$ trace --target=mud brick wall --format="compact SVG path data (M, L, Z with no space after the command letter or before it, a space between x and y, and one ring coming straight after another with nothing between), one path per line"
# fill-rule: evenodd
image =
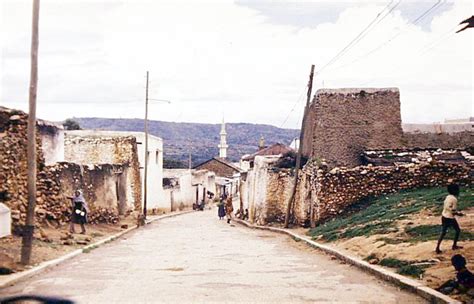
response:
M84 196L88 204L90 211L88 219L92 223L114 223L118 222L119 214L124 214L134 209L134 207L127 198L127 189L130 185L126 182L129 169L127 165L108 164L96 165L81 165L73 163L61 162L49 168L49 177L55 184L59 186L60 191L64 196L72 196L75 190L79 189L83 191ZM61 210L63 216L67 219L70 213L71 201L64 197L64 203ZM61 221L65 219L60 217Z
M128 167L127 182L131 185L129 198L133 203L136 210L141 210L141 187L140 168L138 156L136 137L130 136L116 136L112 137L102 136L84 136L70 135L66 132L65 139L65 157L66 161L72 162L84 165L93 164L123 164Z
M310 107L309 115L306 122L306 129L309 133L305 135L304 146L311 147L311 151L305 149L305 153L316 158L325 159L330 167L340 166L353 167L360 164L360 154L366 149L380 149L400 147L402 142L402 134L400 110L400 94L397 88L375 89L324 89L318 90Z
M440 161L433 161L429 163L411 164L407 164L399 166L361 166L350 169L338 168L334 168L330 170L315 169L313 182L319 190L312 197L318 197L317 202L313 201L314 207L317 211L315 215L316 222L322 221L336 216L341 213L349 206L367 197L375 196L392 193L405 189L441 186L445 186L450 183L458 183L462 185L474 184L474 168L473 163L455 164L447 163Z

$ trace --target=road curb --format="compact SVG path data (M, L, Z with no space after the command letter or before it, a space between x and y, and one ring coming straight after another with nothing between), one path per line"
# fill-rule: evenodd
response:
M288 230L280 228L262 226L254 225L239 219L234 219L235 222L252 229L264 230L287 235L296 240L304 241L308 245L325 253L332 255L348 264L355 266L381 279L418 295L429 301L431 303L441 303L460 304L462 303L424 285L416 280L403 276L376 265L373 265L356 257L329 246L316 242L308 238Z
M137 226L134 226L96 242L75 250L64 255L58 258L40 263L39 265L27 270L9 275L4 278L0 277L0 290L11 286L21 281L25 280L43 272L54 267L79 255L90 251L102 245L110 242L117 239L126 234L137 229ZM147 225L162 219L174 217L185 214L195 212L194 210L185 211L161 215L146 221Z

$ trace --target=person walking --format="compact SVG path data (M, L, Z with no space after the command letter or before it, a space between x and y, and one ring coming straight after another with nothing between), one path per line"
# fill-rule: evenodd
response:
M454 215L464 215L457 211L457 197L459 196L460 190L459 186L456 184L450 184L447 188L448 194L445 199L444 202L441 220L442 224L442 229L441 234L438 240L437 246L435 251L439 254L441 253L440 247L441 243L445 236L448 228L452 227L455 231L455 235L452 247L453 250L462 249L462 247L457 245L461 231L458 223Z
M232 195L229 195L226 201L225 211L226 211L227 218L227 222L229 225L232 218L233 206L232 202L233 200Z
M83 195L81 190L76 190L73 197L67 197L72 200L72 212L70 226L70 232L75 234L75 224L79 224L81 227L81 235L86 233L85 225L87 222L87 214L89 211L88 206Z
M217 206L218 206L218 214L219 220L222 220L225 216L226 215L225 208L225 200L221 197Z

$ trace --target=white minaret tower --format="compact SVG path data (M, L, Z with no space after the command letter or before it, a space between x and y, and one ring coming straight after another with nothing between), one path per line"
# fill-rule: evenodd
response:
M222 158L226 158L227 156L227 150L228 146L226 142L226 136L227 134L225 128L225 123L223 118L220 134L220 144L218 145L219 151L219 157Z

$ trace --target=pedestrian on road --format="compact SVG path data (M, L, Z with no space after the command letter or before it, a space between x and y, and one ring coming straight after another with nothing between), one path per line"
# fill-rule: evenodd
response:
M440 247L441 243L445 236L448 228L452 227L455 231L455 235L454 240L452 247L453 250L462 249L462 247L457 245L460 233L460 228L455 216L456 215L462 216L463 214L456 210L458 201L456 196L459 196L460 191L460 187L456 184L450 184L447 188L449 194L445 197L444 203L441 220L442 222L442 231L438 241L436 249L436 253L440 254L441 252Z
M227 218L227 222L229 225L232 218L233 206L232 202L233 200L232 195L229 195L229 196L226 201L225 211L226 211Z
M218 206L218 214L219 220L222 220L224 218L226 214L225 209L225 202L223 198L221 198L217 206Z
M87 222L87 214L89 211L88 206L81 190L76 190L73 197L67 197L72 200L72 212L70 226L70 232L75 234L75 224L80 224L81 228L81 235L86 233L85 225Z

